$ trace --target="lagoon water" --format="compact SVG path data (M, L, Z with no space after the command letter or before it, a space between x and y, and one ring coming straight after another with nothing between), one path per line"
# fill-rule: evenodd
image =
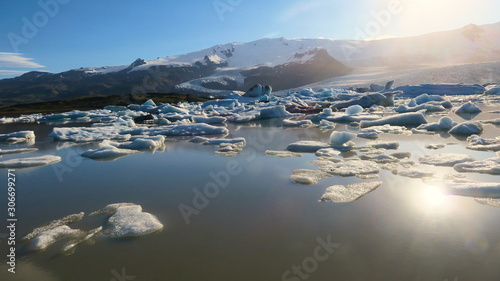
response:
M112 203L129 202L141 205L144 211L154 214L165 226L161 232L133 239L96 238L93 244L81 244L71 256L58 254L65 242L58 242L42 252L29 252L25 244L18 245L16 274L8 273L6 263L7 244L3 238L0 244L1 280L73 280L253 280L379 280L390 281L497 280L500 275L500 208L478 204L473 198L432 193L423 180L397 176L386 170L380 172L381 187L352 203L326 203L318 202L327 186L367 181L352 177L331 177L313 185L299 185L289 179L293 169L317 169L307 162L316 159L315 155L304 153L302 157L282 158L264 155L265 150L284 150L289 143L300 140L328 141L330 131L323 132L316 128L281 128L269 120L242 125L228 124L229 137L246 137L247 143L242 152L232 158L215 154L216 147L188 142L189 138L167 138L165 151L135 154L112 161L96 161L78 156L84 151L97 145L55 142L47 136L56 124L0 124L0 133L27 130L35 130L37 152L30 152L30 156L50 154L62 156L62 163L37 168L17 169L17 235L19 239L34 228L67 215L80 212L90 213ZM380 140L396 140L400 142L399 151L411 152L415 162L421 155L450 152L470 154L479 159L493 157L496 153L472 151L465 148L466 141L452 136L382 134ZM186 222L179 210L180 203L193 206L194 189L202 190L208 183L216 183L220 188L218 194ZM89 230L102 225L107 216L86 217L70 227ZM321 261L314 257L321 240L330 241L336 245L332 253L321 250ZM489 182L499 182L499 176L479 174L464 174L467 179ZM500 128L486 124L483 137L500 136ZM219 183L212 176L228 172L228 162L237 171ZM440 177L448 173L456 173L452 168L428 166ZM439 150L426 149L425 145L432 143L450 144ZM498 114L483 113L473 120L498 118ZM354 142L359 146L369 140L357 138ZM28 156L24 155L3 155L3 159ZM336 130L356 130L340 124ZM6 184L7 171L3 168L1 177ZM6 194L1 194L2 206L6 206ZM0 148L27 146L2 144ZM76 126L88 124L66 124L63 126ZM343 157L356 157L353 152ZM430 117L428 121L435 121L439 117ZM484 112L495 109L486 107Z

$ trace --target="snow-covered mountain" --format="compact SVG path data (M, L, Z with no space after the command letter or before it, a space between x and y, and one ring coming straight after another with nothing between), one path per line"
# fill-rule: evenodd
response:
M80 96L132 93L164 93L175 92L202 95L220 95L236 90L245 91L254 83L269 84L278 90L293 88L348 74L353 68L357 71L376 67L380 69L391 70L470 63L500 61L500 23L485 25L469 25L456 30L433 33L420 36L367 41L320 39L288 39L284 38L264 39L246 43L231 43L219 45L195 52L146 61L138 59L129 65L79 68L56 74L40 72L31 72L15 78L0 80L0 103L9 104L27 101L41 101Z

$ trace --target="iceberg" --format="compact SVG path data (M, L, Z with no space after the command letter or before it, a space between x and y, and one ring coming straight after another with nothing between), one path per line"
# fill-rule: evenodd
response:
M375 142L370 142L367 144L374 148L379 149L395 150L399 148L399 142L395 141L373 141Z
M19 158L1 161L0 162L0 168L22 168L42 166L53 164L61 161L61 157L57 156L49 155L44 155L46 156L42 156L23 158Z
M357 183L346 186L340 185L336 185L328 187L325 191L321 198L320 202L331 202L346 203L350 203L355 201L376 189L383 184L379 181L375 181L373 182L365 182Z
M322 149L318 149L320 150L316 151L315 155L319 157L330 157L337 156L341 154L341 152L333 148L324 148Z
M213 124L218 124L226 122L228 120L224 117L216 116L211 117L201 116L194 116L193 118L194 122L198 123Z
M81 156L92 159L107 160L114 160L121 157L136 153L138 153L138 151L129 149L121 149L111 145L104 145L103 147L96 149L88 150L81 154Z
M437 131L448 131L453 127L457 125L459 123L454 122L451 118L446 116L446 117L439 118L441 119L436 123L432 123L420 125L417 129L418 130Z
M22 142L26 141L33 140L35 139L35 135L33 131L18 131L20 132L16 132L5 134L0 134L0 141L11 142Z

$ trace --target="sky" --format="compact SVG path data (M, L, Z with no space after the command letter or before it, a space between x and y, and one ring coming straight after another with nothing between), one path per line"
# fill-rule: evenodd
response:
M2 0L0 6L0 79L14 77L29 71L47 71L55 73L82 67L128 65L138 58L148 60L200 50L219 44L234 42L248 42L264 38L284 37L289 38L374 39L392 37L404 37L460 28L470 23L485 24L500 22L500 1L496 0L318 0L203 0L180 1L162 0L157 1L117 0Z

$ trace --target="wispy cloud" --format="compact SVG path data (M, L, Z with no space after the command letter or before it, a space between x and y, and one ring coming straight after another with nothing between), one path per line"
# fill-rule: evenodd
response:
M41 68L46 67L35 62L34 62L32 58L29 58L23 57L23 54L19 53L0 52L0 67L5 68L5 67L10 68Z
M29 71L8 70L4 70L0 69L0 76L4 75L8 76L15 75L21 75Z
M291 20L295 18L301 14L308 14L312 11L316 10L329 3L327 2L329 1L323 1L315 0L317 1L312 1L300 2L290 5L288 8L284 9L278 17L279 21L287 21Z

